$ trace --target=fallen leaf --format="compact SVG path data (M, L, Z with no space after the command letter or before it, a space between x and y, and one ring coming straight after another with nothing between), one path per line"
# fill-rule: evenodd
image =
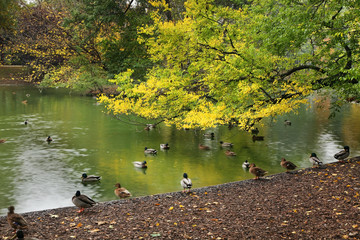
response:
M88 231L88 232L92 233L99 232L101 230L99 229L93 229Z
M103 225L107 223L106 221L100 221L96 223L99 225Z
M170 207L169 209L171 212L174 208L175 207Z

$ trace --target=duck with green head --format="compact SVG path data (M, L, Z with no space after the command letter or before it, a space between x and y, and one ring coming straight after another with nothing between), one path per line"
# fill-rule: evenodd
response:
M96 202L87 196L80 193L80 191L76 191L76 194L72 197L72 201L74 205L80 208L78 212L80 213L84 211L85 208L89 208L95 205L96 203Z
M92 175L88 175L85 173L83 173L81 179L82 177L82 182L86 183L91 182L97 182L101 180L101 176Z

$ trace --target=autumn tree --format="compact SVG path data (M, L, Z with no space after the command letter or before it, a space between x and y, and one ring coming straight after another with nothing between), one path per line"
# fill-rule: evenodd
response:
M149 38L139 38L140 43L146 44L154 66L147 73L145 82L141 82L131 76L134 71L130 69L116 76L112 81L118 85L119 95L115 97L101 96L100 101L105 103L110 112L118 116L135 114L148 119L154 119L181 127L193 128L198 127L205 128L234 123L243 129L248 129L264 118L283 114L297 109L313 91L329 88L344 96L359 95L359 79L359 1L329 1L273 0L235 1L238 7L232 7L215 4L213 0L188 0L185 4L186 9L182 20L169 21L159 14L153 13L153 23L138 30ZM159 7L159 12L172 10L164 1L153 1L154 6Z

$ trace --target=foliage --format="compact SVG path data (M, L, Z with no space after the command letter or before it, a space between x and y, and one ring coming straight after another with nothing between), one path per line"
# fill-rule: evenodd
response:
M114 81L119 87L120 94L114 98L103 96L99 100L106 103L109 110L115 114L137 114L145 118L155 118L180 127L212 127L218 124L237 124L240 128L247 129L265 117L283 114L293 110L306 101L306 97L313 91L329 87L346 92L357 91L358 65L358 15L359 3L341 1L282 1L262 0L254 1L250 4L243 4L241 8L232 8L215 4L210 0L190 0L185 3L186 9L185 18L180 21L166 21L158 14L153 14L154 24L145 26L139 31L152 37L138 40L147 44L152 61L158 64L147 72L147 82L137 82L131 78L131 70L117 76Z

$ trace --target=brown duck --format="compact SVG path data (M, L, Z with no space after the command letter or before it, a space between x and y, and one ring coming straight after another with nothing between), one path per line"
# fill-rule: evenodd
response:
M294 170L297 166L293 163L289 161L288 161L284 158L282 158L281 161L280 165L284 168L285 168L288 173L288 170Z
M14 206L9 206L8 209L9 211L7 215L7 220L9 225L15 230L19 228L19 229L23 229L27 228L27 223L25 219L20 215L14 212L15 209Z
M226 150L225 153L227 156L236 156L236 153L232 151L228 150Z
M114 191L115 195L119 197L120 198L126 198L131 196L131 193L125 188L120 186L122 185L120 183L116 183L115 185L116 189Z
M249 165L251 166L250 167L249 172L253 174L254 176L255 174L255 179L260 179L258 178L264 176L267 172L264 170L258 167L255 167L257 166L253 163Z

